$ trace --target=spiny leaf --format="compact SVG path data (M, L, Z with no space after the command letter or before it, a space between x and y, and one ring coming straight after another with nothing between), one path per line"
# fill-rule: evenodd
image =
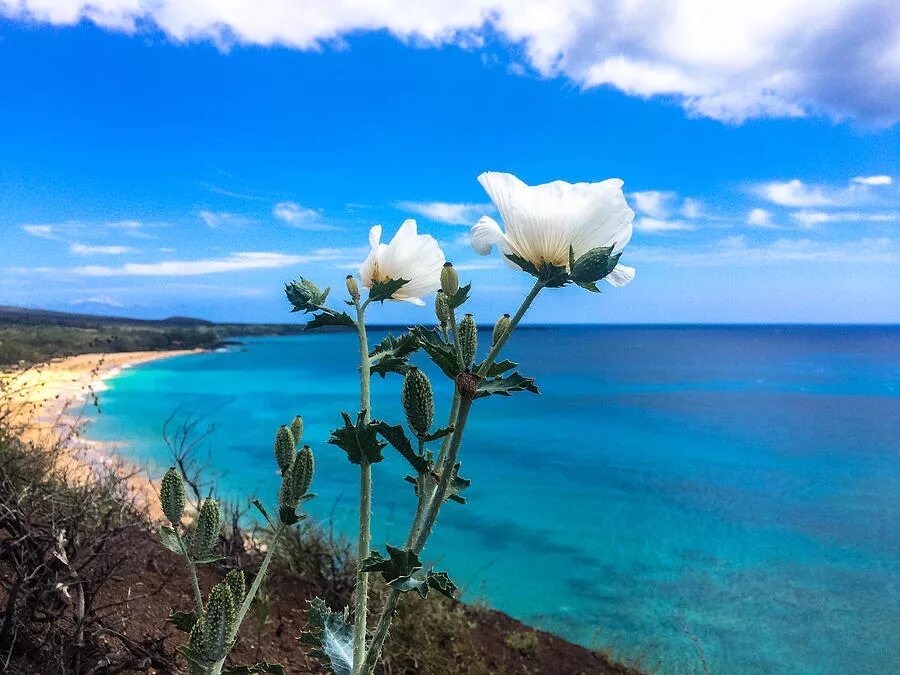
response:
M378 440L377 431L373 424L365 421L365 412L358 413L356 425L354 425L348 413L342 412L344 427L332 431L328 443L338 446L346 452L351 462L355 464L361 464L363 457L370 464L379 462L383 460L382 450L386 444Z
M423 567L417 554L410 550L394 547L389 544L385 547L390 558L384 558L378 551L372 551L369 557L364 560L361 570L365 572L381 572L384 579L389 584L407 579Z
M409 282L409 280L399 279L395 280L391 279L386 281L374 283L369 292L369 300L375 302L375 301L382 302L386 300L391 299L398 290Z
M251 666L236 666L226 667L222 670L223 675L251 675L264 674L285 675L285 668L280 664L263 661Z
M439 572L429 571L427 578L428 587L434 588L438 592L452 600L455 599L455 594L457 587L453 581L449 577L447 572Z
M319 308L322 310L314 315L313 319L306 324L306 330L311 330L319 328L336 326L343 327L355 327L355 323L351 317L345 312L338 312L329 308Z
M262 504L258 499L254 499L251 503L261 514L270 526L275 526L272 520L266 510Z
M454 427L451 426L447 427L440 428L433 432L423 437L423 440L426 442L434 441L449 435L454 432Z
M167 619L168 622L171 623L182 632L189 633L193 627L197 620L197 616L195 612L172 611Z
M451 296L447 297L449 307L453 309L457 308L464 304L468 299L471 288L471 282L468 285L462 286Z
M391 335L386 336L369 354L371 374L379 374L384 378L386 374L391 372L403 374L409 369L408 357L419 349L419 343L415 334L410 331L398 337Z
M160 539L165 547L171 551L180 555L184 554L178 536L173 528L166 526L161 526L159 530Z
M459 494L471 485L471 480L463 478L458 474L462 463L456 463L452 470L450 481L444 498L444 502L449 501L453 501L460 504L466 504L466 499Z
M380 435L392 445L410 464L416 472L421 473L428 471L430 468L428 461L423 457L417 454L410 442L401 425L391 425L382 421L374 421L372 425Z
M348 610L346 606L341 613L335 612L328 607L323 600L318 597L309 602L307 613L309 629L300 636L299 640L314 647L309 654L318 659L336 675L351 675L353 664L353 630L348 620Z
M322 308L330 291L328 287L322 292L317 285L310 280L300 277L300 278L285 285L285 292L288 299L293 307L292 312L311 312Z
M502 374L516 367L517 363L507 360L502 360L504 361L495 362L488 368L487 372L482 374L482 377L494 377ZM477 364L472 367L473 372L480 372L481 364Z
M431 359L449 378L454 379L460 372L458 363L453 346L444 341L436 329L428 329L418 326L412 329L418 340L420 347L425 350Z
M515 254L506 254L505 257L506 257L517 266L524 271L538 278L539 273L536 267L532 263L521 257Z
M497 395L510 396L513 392L520 391L529 391L538 395L539 391L532 378L527 378L514 371L511 375L483 379L479 380L477 387L476 399L492 395Z

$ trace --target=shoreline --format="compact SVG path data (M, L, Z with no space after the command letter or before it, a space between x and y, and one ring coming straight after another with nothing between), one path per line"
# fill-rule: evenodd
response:
M126 370L141 364L187 355L205 353L203 349L79 354L0 374L6 388L4 405L12 427L19 430L21 438L37 447L58 447L60 451L60 468L76 480L91 481L104 472L114 471L125 477L130 495L155 518L161 515L157 502L158 486L147 474L145 469L127 461L115 451L117 443L93 440L86 432L89 422L82 416L88 407L97 404L97 394L107 389L106 382Z

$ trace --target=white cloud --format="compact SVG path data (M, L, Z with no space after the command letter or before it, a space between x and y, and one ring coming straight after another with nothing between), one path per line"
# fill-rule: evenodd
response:
M755 208L748 212L746 219L746 223L753 226L763 228L772 228L779 227L773 222L771 213L765 209L759 208Z
M57 236L57 228L51 225L23 225L21 229L28 234L37 238L50 239L55 239Z
M114 245L106 246L94 246L75 243L71 243L70 248L71 252L78 255L120 255L131 252L133 250L131 247Z
M237 214L226 212L214 212L207 210L203 210L199 212L199 216L208 227L215 229L228 226L236 226L248 224L254 222L251 218Z
M884 237L836 242L827 242L810 239L780 239L768 244L754 245L745 236L735 236L722 239L708 246L686 250L674 250L670 247L633 247L629 249L629 262L642 263L672 264L684 266L763 266L771 264L834 263L844 266L851 264L900 264L900 241Z
M791 219L805 228L811 228L818 224L829 223L867 222L872 223L900 221L900 213L883 212L879 213L875 212L871 213L838 211L830 212L805 210L792 213Z
M123 308L127 305L107 295L103 295L73 300L69 303L72 305L100 305L115 308Z
M313 231L322 231L339 229L335 227L322 222L322 212L318 210L305 207L291 201L284 201L276 204L273 209L273 214L279 219L296 228Z
M79 275L97 277L128 276L164 276L171 277L192 276L259 269L272 269L319 261L333 260L343 257L347 252L340 249L322 249L307 255L292 255L274 252L237 252L222 258L193 260L174 260L151 263L129 263L119 266L86 266L74 268L74 272Z
M493 213L495 209L491 204L469 203L427 202L402 201L393 205L398 209L411 212L437 222L458 225L473 225L479 218L487 212Z
M642 214L655 218L666 218L671 212L671 202L676 196L676 192L666 191L637 191L629 194L628 197L632 200L635 210Z
M134 232L143 228L143 223L136 220L123 220L105 223L108 228L124 230ZM4 0L0 0L1 4Z
M695 230L697 226L678 220L669 220L647 217L640 217L634 223L634 228L639 231L647 233L656 233L676 231L688 231Z
M680 213L684 218L693 219L701 218L704 208L701 201L693 198L685 198L680 209Z
M497 38L509 46L510 64L521 63L543 77L565 76L583 88L609 86L636 97L669 97L692 114L733 122L755 117L794 117L823 112L836 119L852 117L883 125L900 121L900 5L894 0L869 0L865 2L790 0L762 2L755 0L721 2L682 0L587 2L583 0L461 0L354 2L271 0L264 2L189 2L185 0L0 0L0 15L72 26L85 19L111 30L133 33L158 28L176 42L211 41L224 49L234 44L279 45L307 51L344 43L345 38L364 31L384 31L420 46L454 44L470 49L482 48L486 38Z
M874 175L872 176L860 176L852 178L850 182L854 183L873 186L884 186L891 185L893 181L891 176L885 175Z

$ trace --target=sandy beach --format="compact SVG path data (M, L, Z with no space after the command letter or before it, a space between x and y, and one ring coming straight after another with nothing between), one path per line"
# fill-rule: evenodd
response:
M122 370L144 363L187 354L201 353L202 350L162 351L85 354L56 360L27 369L0 373L3 391L0 414L9 418L10 426L21 430L22 437L38 446L50 447L57 444L62 448L61 459L70 475L77 479L90 480L101 471L116 470L128 477L128 483L138 501L147 505L152 513L157 509L156 502L157 487L140 468L127 465L115 452L112 445L88 439L85 434L84 412L96 402L96 395L105 388L105 381L119 374Z

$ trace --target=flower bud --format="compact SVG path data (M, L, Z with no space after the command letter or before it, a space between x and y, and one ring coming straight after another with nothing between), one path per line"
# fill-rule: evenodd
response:
M219 583L214 586L210 592L208 600L203 612L202 627L199 637L199 650L203 657L212 662L216 662L225 656L230 645L233 626L236 616L235 601L228 585L224 583Z
M293 499L297 501L308 492L312 482L314 473L314 457L310 446L304 446L302 450L297 453L291 468L291 484Z
M442 289L439 289L436 294L435 301L435 313L439 322L442 327L445 327L450 317L450 309L446 294L444 293Z
M302 438L304 426L302 417L297 414L293 420L290 427L294 441L295 447L299 445Z
M449 298L455 295L459 289L459 282L458 275L451 262L446 262L443 267L440 275L441 287L445 295Z
M221 519L218 501L212 498L207 498L202 504L197 521L193 544L193 558L200 559L207 557L218 539L221 527Z
M166 516L173 525L180 523L186 503L186 493L182 477L180 473L175 467L171 467L164 476L161 482L161 503L163 511Z
M477 327L473 315L467 313L460 322L458 326L458 334L457 338L462 354L465 367L471 366L474 361L477 349Z
M492 345L496 344L505 336L509 329L510 323L510 314L504 314L495 324L492 335Z
M425 373L419 369L413 367L407 371L402 388L402 402L410 428L420 437L427 435L432 425L434 414L434 404L432 387Z
M282 472L282 481L278 497L279 512L294 512L298 503L298 499L295 495L294 484L294 476L293 465L296 461L296 457L292 456L290 464Z
M351 298L355 301L358 301L360 297L360 293L357 281L353 275L347 275L346 280L346 286Z
M246 593L246 585L244 573L239 569L229 571L225 578L224 582L228 587L231 592L235 605L240 605L244 600Z
M295 449L295 441L291 430L286 426L282 425L277 432L274 447L274 452L279 467L283 476L289 466L294 455Z

